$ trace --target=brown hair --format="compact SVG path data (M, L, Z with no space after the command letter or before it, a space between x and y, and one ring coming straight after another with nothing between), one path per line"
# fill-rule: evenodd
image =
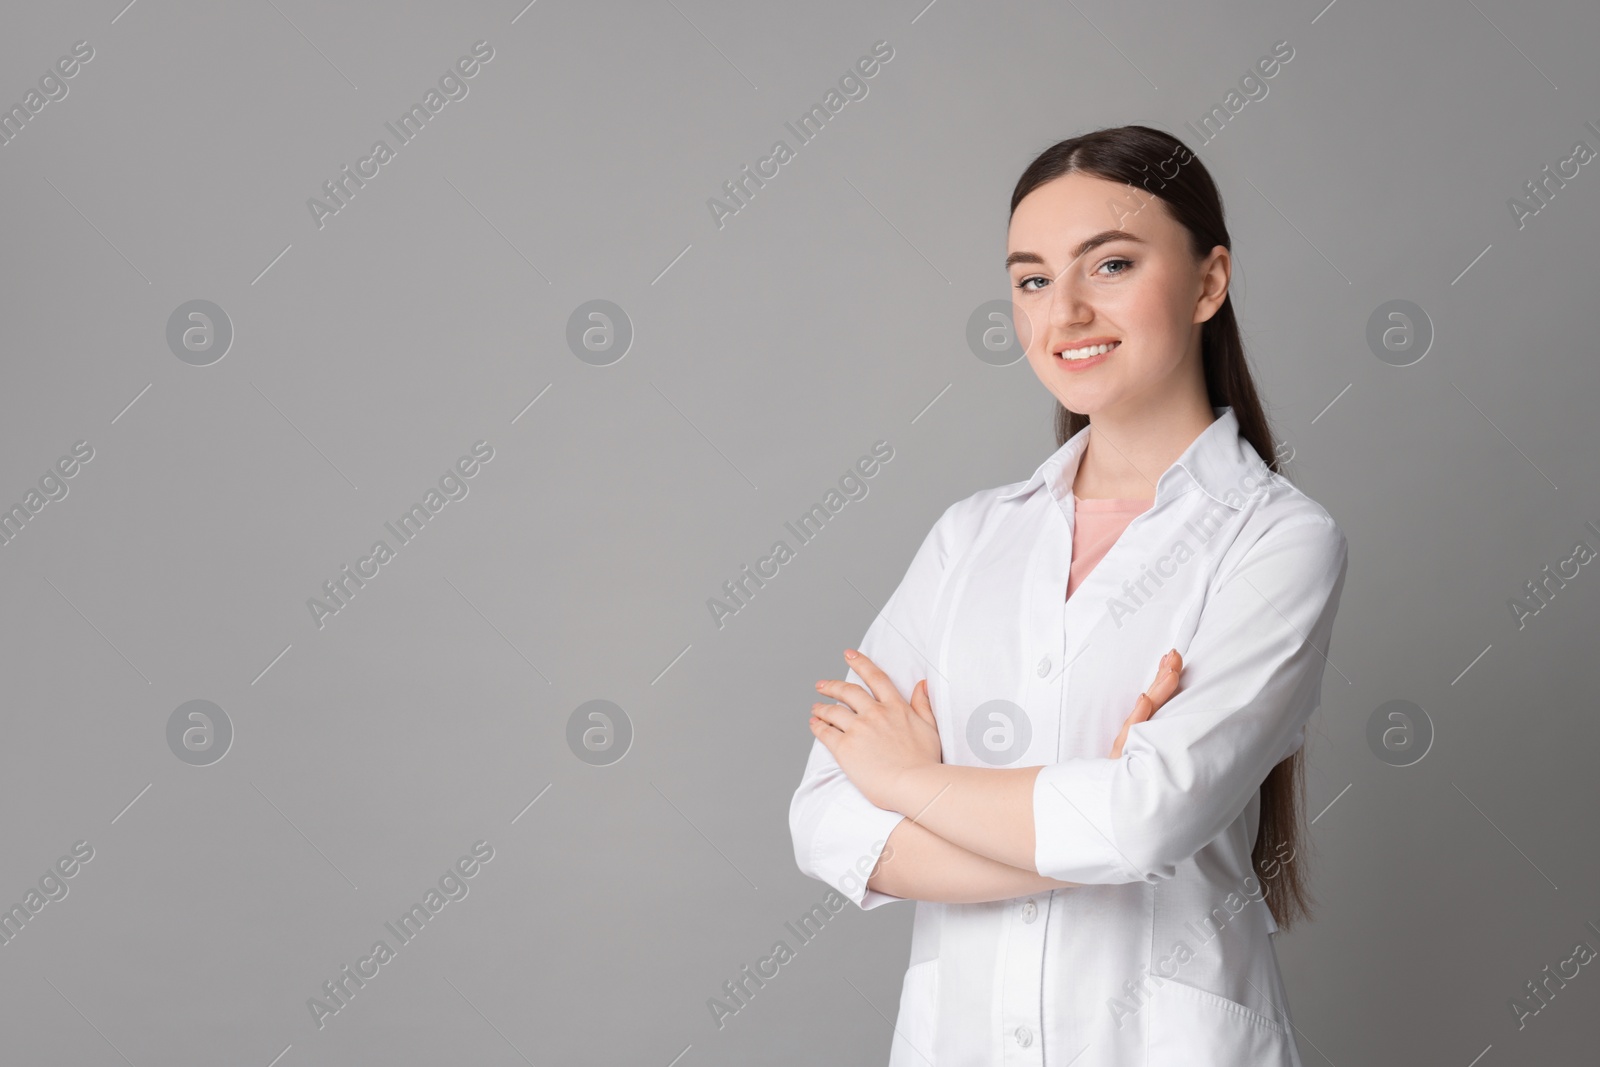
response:
M1020 176L1011 198L1012 215L1023 198L1042 184L1076 171L1137 188L1163 202L1173 218L1187 229L1195 258L1202 258L1218 245L1232 250L1220 196L1208 171L1180 140L1159 130L1137 124L1098 130L1058 142L1039 155ZM1260 789L1260 821L1251 859L1277 926L1287 930L1298 917L1310 918L1312 899L1302 865L1293 862L1302 841L1300 826L1304 789L1304 747L1272 768ZM1243 437L1272 471L1281 474L1270 429L1253 383L1230 294L1202 328L1201 356L1209 401L1213 407L1231 406ZM1055 430L1058 447L1089 424L1089 417L1056 403ZM1138 210L1139 196L1130 194L1131 210ZM1271 893L1268 881L1276 881L1279 892ZM1287 844L1289 861L1280 849Z

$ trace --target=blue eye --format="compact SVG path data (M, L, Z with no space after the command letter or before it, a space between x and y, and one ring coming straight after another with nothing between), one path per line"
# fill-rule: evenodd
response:
M1127 273L1129 268L1133 265L1133 261L1126 258L1119 257L1107 260L1101 264L1101 268L1116 264L1122 265L1122 269L1109 272L1103 276L1112 277L1117 277ZM1035 287L1029 283L1049 281L1043 275L1033 275L1022 279L1015 284L1014 288L1026 292L1038 292L1040 287Z

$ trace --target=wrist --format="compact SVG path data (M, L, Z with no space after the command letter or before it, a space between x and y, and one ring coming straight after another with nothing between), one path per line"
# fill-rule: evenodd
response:
M886 807L909 818L916 818L938 792L939 785L929 780L928 770L938 764L929 764L902 769L890 782L886 797Z

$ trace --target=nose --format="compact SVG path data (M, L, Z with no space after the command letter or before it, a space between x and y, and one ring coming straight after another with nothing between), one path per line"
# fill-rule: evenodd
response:
M1073 283L1072 272L1070 268L1053 281L1050 287L1051 299L1049 309L1050 322L1053 327L1064 328L1088 321L1092 316L1092 310L1082 293Z

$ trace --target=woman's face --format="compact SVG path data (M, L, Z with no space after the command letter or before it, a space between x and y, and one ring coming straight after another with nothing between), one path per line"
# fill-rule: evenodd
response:
M1201 261L1192 256L1188 231L1171 217L1163 201L1129 185L1074 171L1037 187L1019 203L1009 225L1007 266L1012 286L1014 321L1032 369L1048 390L1069 410L1089 415L1115 411L1129 412L1163 404L1200 380L1200 326L1216 312L1225 297L1230 265L1228 250L1218 245ZM1108 353L1072 361L1059 353L1088 345L1116 342Z

